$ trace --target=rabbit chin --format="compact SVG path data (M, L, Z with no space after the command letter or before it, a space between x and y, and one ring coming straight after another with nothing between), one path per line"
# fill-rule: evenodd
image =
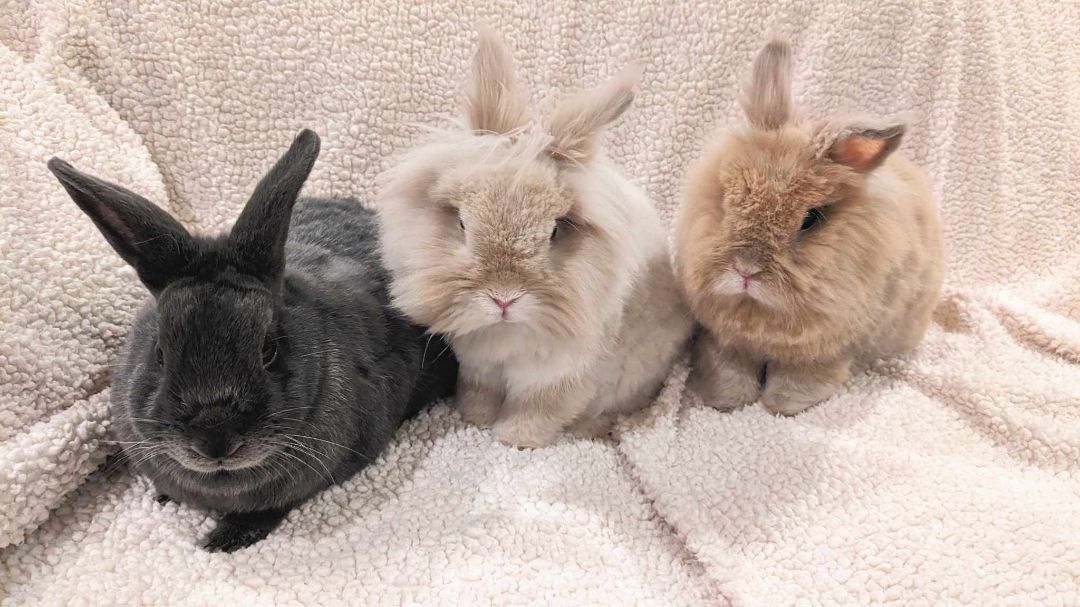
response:
M242 448L236 453L226 458L213 459L190 453L186 447L169 448L168 455L187 470L204 473L215 473L235 471L255 467L267 459L269 453L262 449Z

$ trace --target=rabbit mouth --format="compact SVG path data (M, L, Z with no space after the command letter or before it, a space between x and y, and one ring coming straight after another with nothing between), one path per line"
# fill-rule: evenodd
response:
M713 283L713 289L717 294L733 296L745 296L752 299L761 300L765 299L766 286L760 273L750 274L734 269L730 269L722 273Z
M178 447L169 450L169 456L186 469L197 472L210 473L237 471L257 466L265 460L264 454L250 449L242 449L225 457L207 457L188 447Z

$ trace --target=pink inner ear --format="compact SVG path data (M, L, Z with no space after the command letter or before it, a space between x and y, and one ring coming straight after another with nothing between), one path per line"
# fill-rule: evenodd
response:
M833 161L847 166L858 172L865 172L876 167L880 156L889 142L885 139L878 139L855 135L851 135L835 142L830 150L829 156Z
M112 230L116 232L125 243L126 243L134 249L142 242L136 242L136 238L134 234L116 212L107 205L94 201L95 208L98 212L102 220L106 222Z

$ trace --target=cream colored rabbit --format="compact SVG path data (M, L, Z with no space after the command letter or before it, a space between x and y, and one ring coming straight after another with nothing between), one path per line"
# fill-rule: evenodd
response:
M542 125L530 119L525 93L517 83L510 52L496 35L482 31L468 90L467 127L443 134L409 152L386 176L379 202L384 261L392 273L392 301L411 318L448 337L462 364L456 404L470 423L494 426L494 435L505 444L526 447L547 446L567 427L587 436L606 431L613 415L645 407L655 396L692 327L670 266L665 231L648 197L616 169L598 150L598 134L630 105L637 74L628 70L602 86L565 99Z

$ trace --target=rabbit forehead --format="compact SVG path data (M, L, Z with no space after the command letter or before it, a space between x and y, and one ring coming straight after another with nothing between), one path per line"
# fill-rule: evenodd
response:
M217 280L210 282L200 282L175 285L163 291L158 300L160 333L166 343L197 347L201 350L216 349L223 343L229 344L229 351L242 349L247 344L260 344L272 323L274 314L273 299L267 289L227 281Z
M801 216L808 209L828 202L842 184L842 175L815 157L811 148L808 134L801 129L788 128L769 132L755 131L740 133L729 138L720 157L718 176L726 198L735 211L747 214L760 226L779 222L785 226L790 216Z
M574 204L571 195L559 180L556 173L541 163L530 163L520 166L508 166L478 171L467 177L458 181L450 187L447 198L448 202L459 209L463 216L477 221L477 226L494 231L516 231L533 228L541 224L547 229L551 221L569 213Z

